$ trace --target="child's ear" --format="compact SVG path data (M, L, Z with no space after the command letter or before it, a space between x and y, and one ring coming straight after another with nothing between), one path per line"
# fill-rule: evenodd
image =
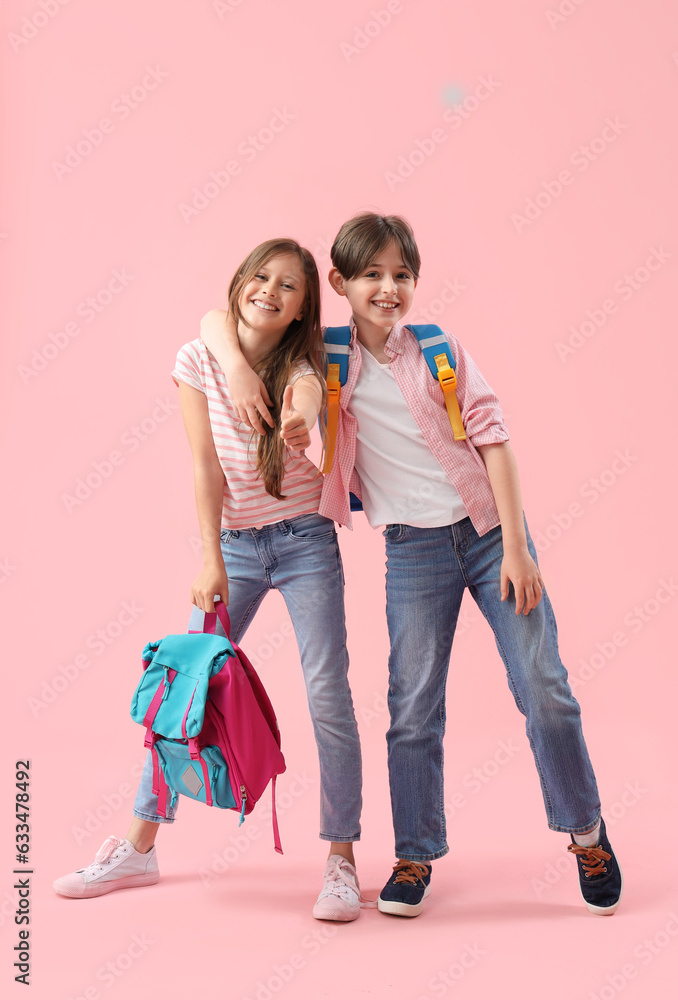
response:
M346 296L346 293L344 279L336 267L332 267L329 272L328 277L329 282L332 287L339 295Z

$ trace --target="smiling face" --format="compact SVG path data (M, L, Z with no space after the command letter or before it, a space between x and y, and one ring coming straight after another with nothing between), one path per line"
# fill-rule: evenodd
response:
M264 263L247 281L240 295L238 303L243 323L252 330L282 336L294 319L301 319L306 295L306 280L300 260L295 254L274 256Z
M359 332L365 333L390 330L396 322L402 321L411 306L415 288L417 283L411 269L404 264L401 251L395 242L390 242L352 279L344 279L334 267L330 273L330 282L337 293L347 296Z

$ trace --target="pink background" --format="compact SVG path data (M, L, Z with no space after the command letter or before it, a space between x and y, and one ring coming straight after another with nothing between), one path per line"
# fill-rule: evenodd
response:
M675 559L675 331L678 20L671 0L466 2L291 2L156 3L8 0L2 11L5 187L1 214L4 330L2 381L5 489L0 572L5 628L2 788L4 889L0 891L3 979L13 991L13 827L14 760L32 759L32 996L42 998L175 996L387 998L512 995L589 1000L673 995L678 933L674 843L674 759L665 734L673 731ZM368 909L349 926L323 925L310 917L325 854L317 832L318 771L295 645L281 599L271 594L243 644L259 667L279 715L288 770L279 783L284 858L272 851L269 823L256 812L238 832L235 817L183 801L179 823L159 834L160 885L83 902L56 898L53 878L88 862L108 833L125 834L142 751L141 731L127 715L144 642L187 625L189 584L200 568L190 458L170 376L177 348L198 334L199 317L223 300L234 265L262 238L291 234L313 250L325 275L330 241L345 218L364 208L405 214L416 231L424 264L411 319L425 311L461 339L503 401L522 478L525 507L559 623L562 654L579 698L611 836L626 873L626 898L613 920L595 919L582 906L565 836L548 831L533 761L490 634L472 601L465 602L450 670L446 770L450 854L435 865L434 892L417 921L399 921ZM386 670L382 538L360 519L353 534L342 530L353 685L365 755L365 807L359 869L365 891L376 897L393 861L384 743ZM325 320L346 321L343 303L325 289ZM192 216L184 209L208 185Z

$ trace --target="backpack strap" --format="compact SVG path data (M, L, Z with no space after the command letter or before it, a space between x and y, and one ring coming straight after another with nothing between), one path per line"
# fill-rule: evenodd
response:
M459 405L456 394L456 363L448 341L441 329L435 323L407 326L417 340L433 377L439 382L443 392L447 410L455 440L465 440L466 436L462 421Z
M163 666L164 675L150 703L142 723L149 728L151 728L161 704L169 694L169 688L177 673L174 669Z
M338 424L340 393L342 386L346 384L348 376L348 357L350 350L351 331L349 326L341 327L326 327L324 336L327 358L326 366L327 406L325 454L322 470L322 474L327 474L331 471L335 448Z
M158 767L158 775L157 784L152 791L158 795L158 814L167 819L167 795L168 787L161 767ZM157 759L157 752L154 747L153 752Z
M216 622L218 618L227 637L230 637L230 620L225 603L222 600L215 602L215 612L206 612L204 617L203 632L211 634L216 634Z
M276 783L277 775L273 775L272 780L272 821L274 841L274 846L277 853L283 854L280 837L276 809Z

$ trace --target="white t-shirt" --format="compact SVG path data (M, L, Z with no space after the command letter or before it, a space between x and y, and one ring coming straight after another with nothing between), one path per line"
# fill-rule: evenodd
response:
M357 421L357 434L355 467L361 481L363 507L371 527L402 522L415 527L438 527L451 524L469 515L458 493L424 439L394 378L389 365L378 362L366 348L358 344L362 358L361 370L347 408Z

